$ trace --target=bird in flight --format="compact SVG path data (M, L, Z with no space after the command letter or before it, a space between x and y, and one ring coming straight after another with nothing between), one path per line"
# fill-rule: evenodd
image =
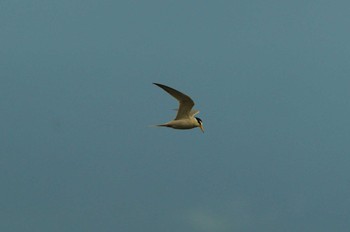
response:
M156 126L167 127L169 127L175 129L191 129L197 127L199 127L204 134L204 131L203 124L201 119L197 117L194 116L200 112L197 110L191 110L194 105L194 104L193 100L188 96L170 87L160 84L156 83L152 83L154 84L161 88L179 101L179 107L175 119L169 122L162 124Z

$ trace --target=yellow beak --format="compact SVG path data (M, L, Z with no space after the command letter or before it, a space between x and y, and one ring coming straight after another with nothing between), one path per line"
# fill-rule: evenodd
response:
M199 125L199 126L202 132L204 133L204 129L202 124Z

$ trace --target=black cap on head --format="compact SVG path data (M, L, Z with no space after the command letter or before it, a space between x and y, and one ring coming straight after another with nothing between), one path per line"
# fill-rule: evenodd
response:
M198 123L201 124L202 124L202 120L200 118L196 117L195 117Z

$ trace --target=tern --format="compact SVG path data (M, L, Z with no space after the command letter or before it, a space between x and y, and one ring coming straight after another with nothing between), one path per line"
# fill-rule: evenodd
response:
M194 116L200 112L197 110L192 110L193 107L195 103L194 102L190 97L172 88L162 84L154 83L152 84L154 84L161 88L179 101L179 106L177 114L174 120L171 121L163 124L157 125L158 126L165 127L169 127L175 129L191 129L197 127L199 127L204 134L204 131L203 124L201 119L197 117Z

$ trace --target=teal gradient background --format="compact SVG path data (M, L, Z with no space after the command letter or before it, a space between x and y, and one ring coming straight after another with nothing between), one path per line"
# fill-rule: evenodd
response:
M0 186L0 230L8 232L32 231L53 232L141 232L200 232L267 231L271 232L348 231L350 227L350 41L350 3L346 1L155 1L67 0L55 1L33 0L1 0L0 5ZM151 82L168 85L191 96L195 101L206 130L204 134L198 129L183 131L148 126L173 119L177 102Z

